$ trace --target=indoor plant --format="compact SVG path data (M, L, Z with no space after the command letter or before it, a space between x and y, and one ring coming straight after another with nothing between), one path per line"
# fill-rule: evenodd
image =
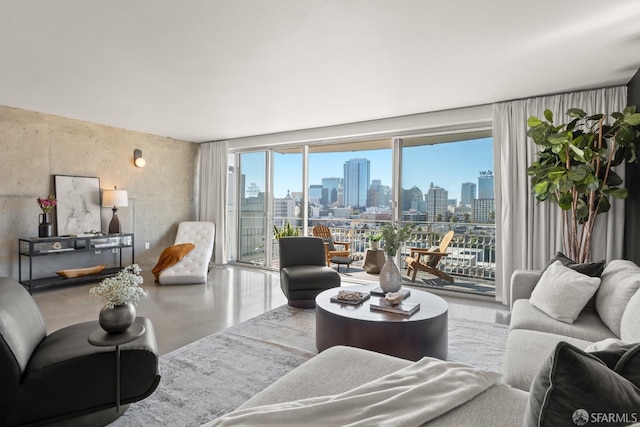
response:
M379 243L382 238L382 233L380 232L370 232L368 236L370 244L371 249L378 249L379 247Z
M274 237L278 240L282 237L300 236L299 235L299 229L295 227L292 227L290 223L286 222L280 229L275 225L274 226Z
M579 263L589 261L591 249L591 235L598 214L608 212L611 206L609 200L610 196L622 199L627 197L627 191L620 176L612 169L623 162L636 162L636 146L640 141L640 115L632 105L621 112L611 113L611 119L605 114L587 115L582 109L572 108L566 114L573 119L567 124L554 125L552 111L544 110L545 121L533 116L528 119L528 134L540 148L537 154L538 159L529 166L528 171L535 196L538 201L548 200L561 208L563 216L563 251Z
M382 238L384 242L384 248L387 258L380 272L380 286L385 293L390 292L396 292L400 290L402 281L402 277L396 264L394 259L398 250L403 242L409 238L414 227L414 224L408 224L401 227L397 223L382 225L381 232Z
M122 333L132 324L136 316L136 311L135 307L142 298L146 297L146 293L139 285L143 283L143 278L140 274L141 270L137 263L126 267L113 276L102 280L100 284L90 289L91 296L99 296L103 304L99 317L99 322L102 328L109 333Z

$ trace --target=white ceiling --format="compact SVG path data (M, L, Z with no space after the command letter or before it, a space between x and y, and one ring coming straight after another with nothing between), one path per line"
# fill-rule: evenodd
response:
M355 122L490 103L510 99L628 83L640 66L640 0L527 0L106 0L0 0L0 104L196 142L224 139Z

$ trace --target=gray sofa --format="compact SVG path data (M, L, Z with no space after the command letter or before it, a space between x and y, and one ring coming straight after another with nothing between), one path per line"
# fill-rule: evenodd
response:
M512 319L504 364L505 382L493 386L464 404L424 425L433 426L515 426L523 424L529 402L529 386L542 365L551 355L558 342L566 341L583 349L595 341L613 337L634 342L640 341L640 329L632 325L640 316L640 293L633 286L640 278L636 273L637 266L626 261L621 264L614 262L609 270L603 273L605 293L610 296L610 285L620 282L622 276L630 278L628 287L614 287L613 293L617 300L630 302L621 308L625 315L621 322L622 335L615 334L603 321L595 308L585 309L573 325L554 320L530 304L528 298L541 276L541 271L516 271L512 278ZM331 347L295 369L243 404L240 408L249 408L307 398L341 393L398 370L408 365L410 361L355 348L338 346ZM322 425L321 420L314 420L314 425Z
M521 270L514 271L511 281L511 322L503 368L506 382L514 387L528 391L537 372L559 342L564 341L581 349L585 349L592 344L609 338L618 339L627 343L640 342L640 325L636 319L640 319L640 294L638 290L640 283L640 269L630 261L615 260L609 263L602 274L600 286L594 298L580 314L573 324L564 323L550 317L542 311L530 304L529 299L543 271Z

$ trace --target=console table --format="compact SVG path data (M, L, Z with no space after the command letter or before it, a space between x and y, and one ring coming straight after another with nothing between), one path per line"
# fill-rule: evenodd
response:
M113 234L111 235L96 235L68 236L37 238L19 238L19 282L31 293L36 288L56 285L99 280L112 276L122 269L122 249L131 249L131 263L134 263L134 234ZM38 258L56 255L61 256L61 260L79 253L92 251L96 253L110 249L119 251L119 266L108 268L96 274L71 278L55 275L33 279L33 263ZM23 275L23 257L28 258L28 275Z

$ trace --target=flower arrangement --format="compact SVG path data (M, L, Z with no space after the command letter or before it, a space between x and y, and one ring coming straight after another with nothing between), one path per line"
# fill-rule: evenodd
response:
M391 257L395 256L402 243L408 239L414 227L414 224L407 224L400 228L397 222L393 224L388 224L381 227L382 238L384 241L384 251Z
M115 276L107 278L101 281L100 285L94 287L89 290L91 296L99 296L104 304L104 308L113 308L119 305L130 303L135 306L141 299L148 295L139 285L143 283L143 278L140 274L142 269L136 264L132 264L119 271Z
M37 201L39 205L43 212L44 213L49 213L57 204L57 200L55 196L54 195L50 195L46 198L37 198Z

